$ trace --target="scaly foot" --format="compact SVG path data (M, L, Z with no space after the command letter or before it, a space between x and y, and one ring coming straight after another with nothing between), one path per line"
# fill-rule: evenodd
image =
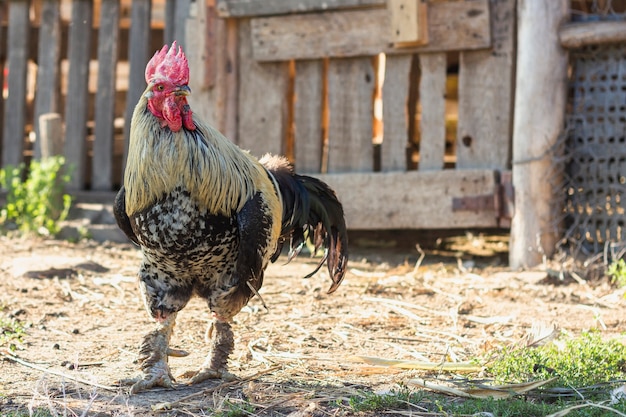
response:
M212 369L204 367L198 371L189 371L183 374L182 377L189 378L188 384L191 385L195 384L211 379L221 379L228 382L237 380L239 378L237 376L229 372L225 369Z
M168 363L168 356L188 356L186 351L170 349L168 346L175 318L171 316L171 320L167 320L163 323L158 325L156 329L147 335L145 337L141 345L139 357L140 365L143 375L133 379L121 381L121 383L128 385L132 385L130 392L132 394L158 386L169 388L173 389L175 380L172 375Z

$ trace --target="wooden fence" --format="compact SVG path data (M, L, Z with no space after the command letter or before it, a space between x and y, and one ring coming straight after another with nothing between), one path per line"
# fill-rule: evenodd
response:
M427 1L427 44L397 48L390 42L391 24L385 0L281 0L263 1L241 0L127 0L66 0L13 0L0 11L8 30L0 32L0 56L5 62L2 141L2 166L13 165L41 155L41 140L37 122L42 114L59 113L64 126L63 154L74 167L71 190L112 191L120 185L129 116L145 85L143 68L154 51L174 39L183 44L191 65L192 108L239 145L258 156L267 152L284 153L294 161L297 170L321 177L335 187L345 206L350 229L506 227L511 214L510 171L515 60L516 0ZM67 6L70 18L61 18Z

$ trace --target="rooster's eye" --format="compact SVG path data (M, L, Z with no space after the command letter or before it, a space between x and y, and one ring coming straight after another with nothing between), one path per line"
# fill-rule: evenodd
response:
M158 91L162 91L164 90L164 86L162 84L158 84L157 83L156 88Z

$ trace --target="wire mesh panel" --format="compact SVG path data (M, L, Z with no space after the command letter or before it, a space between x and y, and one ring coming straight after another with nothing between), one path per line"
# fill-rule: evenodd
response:
M570 79L570 101L567 130L568 156L569 164L567 170L568 187L566 211L568 228L568 237L595 252L600 251L606 242L625 240L623 199L626 195L626 45L588 46L571 52L572 71Z

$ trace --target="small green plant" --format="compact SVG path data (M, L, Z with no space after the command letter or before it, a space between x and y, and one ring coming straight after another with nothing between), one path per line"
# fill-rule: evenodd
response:
M423 397L423 392L414 392L405 387L401 387L400 389L392 390L388 393L384 394L379 394L371 392L364 392L357 396L350 397L348 402L350 407L356 412L379 411L393 409L408 409L410 404L417 404L421 402Z
M616 340L603 340L600 334L596 332L585 332L579 337L553 343L535 348L524 348L506 351L488 367L487 373L491 375L498 383L515 383L538 379L558 378L552 386L571 387L582 387L613 380L624 379L626 375L626 346Z
M246 417L252 415L255 411L255 407L250 404L246 403L236 404L230 401L225 401L223 406L226 409L216 410L211 414L216 417Z
M0 316L0 347L6 347L11 350L15 350L15 346L14 342L22 343L22 338L25 333L25 329L23 325L19 321Z
M607 270L607 275L611 278L611 282L615 284L620 288L626 286L626 262L624 259L620 259L612 262L609 266Z
M69 182L70 176L64 166L65 159L59 155L38 161L33 160L30 165L27 176L25 176L25 165L21 164L17 167L8 167L0 171L0 187L7 189L6 206L0 209L0 224L10 225L24 233L35 233L41 235L55 235L60 229L59 222L67 218L71 203L71 197L63 192L64 186Z

